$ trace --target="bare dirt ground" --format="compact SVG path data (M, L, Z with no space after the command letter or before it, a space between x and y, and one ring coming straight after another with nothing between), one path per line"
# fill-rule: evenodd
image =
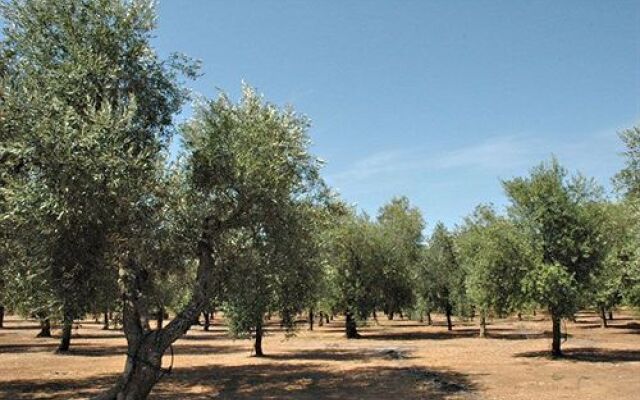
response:
M627 312L617 314L609 329L602 329L595 314L582 313L575 323L567 323L568 341L562 344L567 357L555 360L547 357L550 341L550 323L539 317L529 321L501 320L490 325L490 339L477 339L478 328L470 323L458 322L453 332L447 332L440 319L434 327L411 321L380 321L380 326L370 325L361 329L362 340L346 340L343 336L343 322L338 320L309 332L303 324L294 337L286 338L275 321L269 324L270 333L264 340L265 358L250 357L251 341L229 339L219 319L210 333L197 326L176 344L172 373L161 380L152 393L151 399L447 399L640 399L640 318ZM122 332L117 330L103 331L100 325L86 321L76 330L70 355L54 355L57 339L35 339L37 323L9 317L0 333L0 399L75 399L88 398L111 385L123 367L126 349ZM168 354L164 360L165 367L171 362Z

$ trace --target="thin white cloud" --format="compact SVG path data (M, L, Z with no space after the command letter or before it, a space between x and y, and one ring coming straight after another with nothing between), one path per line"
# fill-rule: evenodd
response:
M396 149L375 153L356 161L345 170L329 175L329 182L346 187L353 184L379 184L383 181L399 179L403 175L412 175L418 173L439 172L452 172L457 169L491 174L495 176L507 176L547 159L554 153L570 170L578 169L586 173L594 173L593 169L607 165L616 164L621 146L616 133L620 129L613 129L584 135L578 139L553 140L553 136L527 134L495 136L471 145L439 152L424 148Z

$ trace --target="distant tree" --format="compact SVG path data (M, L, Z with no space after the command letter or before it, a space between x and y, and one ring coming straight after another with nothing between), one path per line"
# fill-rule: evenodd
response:
M330 273L333 297L332 302L334 309L344 312L346 320L345 330L347 338L351 339L360 337L357 331L357 320L366 320L375 309L377 298L376 294L378 273L381 264L378 255L380 237L374 223L365 215L356 215L352 212L342 217L330 234L332 246L330 261Z
M502 183L511 202L509 211L526 234L531 245L541 262L530 271L525 279L525 291L535 301L548 309L552 319L553 331L552 355L561 356L561 318L571 317L584 302L583 296L599 266L603 256L603 240L601 232L602 223L589 208L601 200L601 190L591 182L578 176L568 181L566 172L554 158L550 163L544 163L533 169L528 178L518 178Z
M629 225L629 243L622 250L621 258L610 260L618 265L613 270L623 270L623 300L626 304L636 307L640 307L640 253L635 245L640 237L640 126L635 126L620 133L620 136L626 147L624 154L625 165L622 170L615 176L614 181L619 191L623 193L626 211L625 213L626 221Z
M466 285L468 296L477 309L480 315L480 337L486 337L486 317L490 312L502 316L519 309L523 303L522 282L524 277L536 262L536 256L513 224L504 217L497 215L490 206L479 206L473 214L467 218L457 240L460 251L460 262L466 272Z
M376 228L380 231L381 237L379 252L381 261L380 279L378 279L380 298L379 304L391 320L394 314L412 307L415 301L413 288L414 282L412 278L420 260L422 236L424 224L420 211L411 205L405 196L393 199L381 208L378 215Z
M425 303L432 306L446 315L448 330L452 330L452 322L451 318L454 313L464 314L466 304L464 271L460 264L458 255L455 248L454 238L442 223L437 223L428 242L428 246L425 250L419 276L422 297Z

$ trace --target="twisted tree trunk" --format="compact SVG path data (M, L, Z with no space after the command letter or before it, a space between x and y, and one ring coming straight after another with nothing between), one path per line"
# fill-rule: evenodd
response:
M198 254L199 264L190 301L176 317L162 329L151 331L146 329L144 316L148 314L143 298L139 297L140 287L138 267L133 260L128 260L126 264L121 267L121 276L130 277L123 285L124 302L123 309L123 323L128 349L124 371L114 386L106 392L96 397L96 400L145 400L155 384L166 372L161 368L162 356L171 344L187 332L197 317L203 310L207 298L208 288L214 265L211 246L211 241L207 233L208 219L204 221L205 228L198 244Z

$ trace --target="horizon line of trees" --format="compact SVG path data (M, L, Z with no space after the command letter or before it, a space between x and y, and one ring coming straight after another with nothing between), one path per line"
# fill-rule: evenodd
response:
M640 306L640 272L637 245L640 186L640 127L621 133L627 147L626 166L615 179L624 196L617 202L608 201L597 183L580 175L570 176L555 159L534 168L528 176L502 182L510 204L504 216L488 205L481 205L453 231L438 223L425 245L423 214L404 197L393 198L372 218L346 205L324 182L320 173L322 162L309 152L309 120L291 107L281 108L267 101L251 87L243 85L241 98L235 102L225 94L195 102L193 118L179 125L173 119L192 98L184 83L199 76L198 64L178 53L162 60L150 44L156 18L153 2L138 0L2 0L0 7L4 23L0 60L0 324L5 309L40 320L43 336L50 335L51 323L61 323L60 353L70 350L73 322L90 314L103 314L106 328L114 315L121 322L128 347L122 376L100 399L145 399L162 374L161 359L166 350L204 314L206 322L216 310L223 310L233 336L255 337L255 354L261 356L265 317L279 314L283 328L293 330L297 314L307 312L310 320L343 313L347 338L359 338L358 325L382 311L390 318L405 313L430 320L433 312L445 313L450 330L453 316L479 316L480 334L486 336L486 319L543 307L551 315L553 336L552 354L561 356L560 323L585 307L596 307L603 315L618 305ZM184 143L177 159L169 162L169 142L178 135ZM164 322L168 310L175 316Z

